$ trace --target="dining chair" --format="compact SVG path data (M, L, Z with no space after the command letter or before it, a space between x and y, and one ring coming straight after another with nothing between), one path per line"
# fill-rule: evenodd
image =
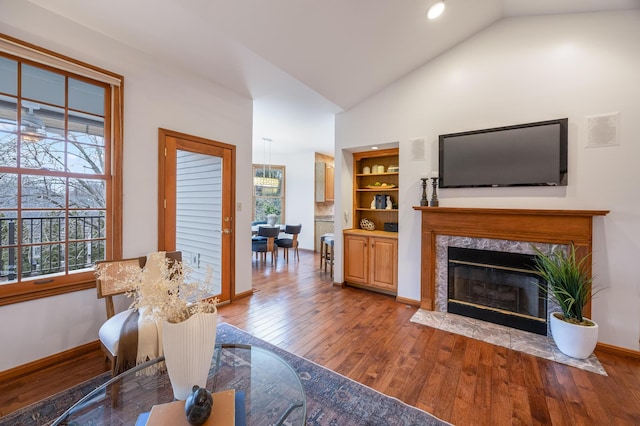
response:
M288 264L288 252L289 248L293 248L295 251L294 257L299 261L299 255L298 248L299 244L298 239L298 235L301 231L302 225L298 224L299 225L286 225L284 230L284 234L290 235L292 237L277 238L274 243L279 247L283 248L284 257Z
M272 227L268 226L260 226L258 229L258 237L264 237L267 239L256 240L258 239L252 239L252 251L257 254L259 253L262 261L266 263L266 254L270 252L271 254L271 262L273 265L274 260L277 256L277 247L275 244L275 240L281 231L279 226Z

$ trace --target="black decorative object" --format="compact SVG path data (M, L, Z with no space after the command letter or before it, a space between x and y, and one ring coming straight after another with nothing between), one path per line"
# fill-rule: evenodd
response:
M189 424L195 426L199 426L205 423L212 411L213 405L213 399L211 394L207 389L201 388L197 385L194 385L192 389L192 393L188 396L185 405L185 413Z
M422 182L422 196L420 202L420 206L427 206L429 205L427 197L427 190L426 192L427 185L427 180L430 178L420 178Z
M438 181L438 177L432 177L432 188L433 186L432 196L430 201L428 206L435 207L439 206L439 202L437 194Z

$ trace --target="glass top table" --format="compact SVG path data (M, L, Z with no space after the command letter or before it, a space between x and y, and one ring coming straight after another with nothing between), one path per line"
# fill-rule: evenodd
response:
M304 390L297 374L287 362L277 355L265 349L253 346L236 344L218 344L215 349L214 356L207 383L207 389L213 392L218 392L231 389L244 392L246 420L246 425L280 425L285 423L293 425L304 425L306 420L306 406ZM134 425L141 414L150 411L153 405L171 402L175 399L167 372L145 375L139 373L144 369L155 366L165 358L161 357L137 366L111 379L81 399L58 418L52 425L80 425L93 424L116 425Z

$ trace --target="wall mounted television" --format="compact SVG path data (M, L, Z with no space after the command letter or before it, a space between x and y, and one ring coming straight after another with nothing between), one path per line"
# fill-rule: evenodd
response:
M439 135L439 187L444 188L524 186L567 186L568 118L495 128Z

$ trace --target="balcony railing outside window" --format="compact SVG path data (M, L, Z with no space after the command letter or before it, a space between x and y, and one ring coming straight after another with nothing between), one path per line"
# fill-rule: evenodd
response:
M17 236L17 218L0 218L0 284L15 282L19 270L23 278L43 276L62 273L66 271L76 271L91 268L95 261L105 259L105 215L89 215L62 217L45 217L21 218L22 239L21 252L18 253Z

